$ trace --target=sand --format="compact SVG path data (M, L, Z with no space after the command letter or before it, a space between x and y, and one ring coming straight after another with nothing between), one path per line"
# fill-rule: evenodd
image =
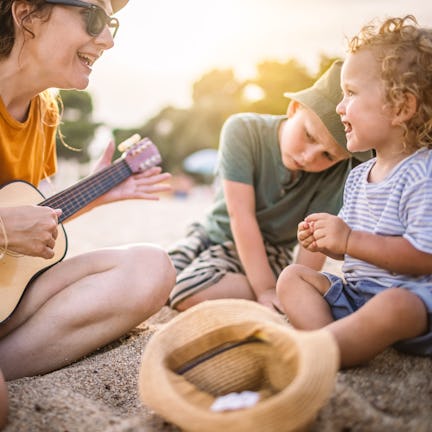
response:
M141 356L149 337L177 313L165 306L160 312L121 339L82 360L60 370L41 376L19 379L8 383L10 403L9 423L4 430L8 432L24 431L41 432L99 432L177 431L175 427L167 423L140 402L137 391L137 378ZM333 392L329 401L320 411L316 421L312 426L313 432L386 431L410 431L421 432L432 431L432 359L403 355L389 349L367 365L338 373ZM69 255L75 254L95 248L141 241L155 243L166 247L183 234L187 223L202 216L210 201L211 193L206 189L196 189L188 199L165 197L158 202L130 201L108 205L97 209L66 225L69 241ZM328 270L339 272L339 264L331 261L325 265Z

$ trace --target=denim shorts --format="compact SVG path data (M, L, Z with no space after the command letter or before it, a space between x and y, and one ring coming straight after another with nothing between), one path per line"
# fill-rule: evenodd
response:
M324 272L323 274L329 279L331 285L325 294L324 298L330 306L332 314L335 320L340 319L349 315L356 311L375 295L387 289L371 280L362 280L355 283L347 283L338 276ZM401 284L393 286L407 289L420 298L423 302L426 308L428 315L428 333L422 335L417 337L400 341L394 344L394 348L407 353L426 356L432 356L432 285L410 283L406 284L400 283Z

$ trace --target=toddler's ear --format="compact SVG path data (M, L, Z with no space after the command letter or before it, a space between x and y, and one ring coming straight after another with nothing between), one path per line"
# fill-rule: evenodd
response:
M404 95L404 99L400 102L396 109L396 112L392 124L398 126L404 123L412 118L417 111L417 99L415 95L407 91Z
M288 117L292 117L297 110L301 107L301 104L298 102L294 100L291 100L288 106L287 111L287 115Z

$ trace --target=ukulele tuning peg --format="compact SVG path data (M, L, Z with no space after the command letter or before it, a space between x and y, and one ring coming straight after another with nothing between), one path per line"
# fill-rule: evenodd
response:
M140 164L140 170L143 171L147 169L148 169L153 166L153 163L152 165L148 159L147 161Z
M158 156L154 156L141 163L139 167L141 171L143 171L152 167L155 166L161 162L161 158Z
M149 147L152 143L148 138L144 138L143 141L143 146L144 148Z
M122 142L118 145L118 151L123 152L127 150L134 145L138 143L141 139L141 138L139 134L135 134L133 135Z

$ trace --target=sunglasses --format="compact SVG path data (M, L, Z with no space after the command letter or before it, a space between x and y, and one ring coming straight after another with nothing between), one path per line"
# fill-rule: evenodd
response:
M94 4L78 0L46 0L46 3L58 5L71 6L87 9L88 13L85 17L86 23L86 30L89 35L93 37L100 35L106 26L110 29L113 39L115 36L119 27L119 22L117 18L108 16L102 8Z

